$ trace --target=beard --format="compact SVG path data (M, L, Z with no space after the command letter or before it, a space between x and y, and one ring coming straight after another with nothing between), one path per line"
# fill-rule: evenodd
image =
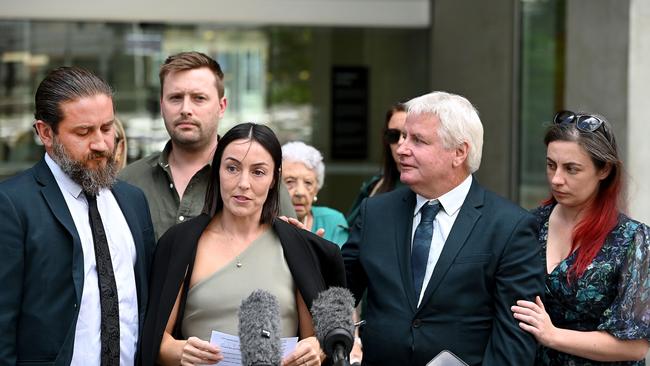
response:
M75 182L80 185L84 193L91 195L97 195L101 189L105 188L110 189L115 182L118 171L119 170L113 154L109 152L103 153L94 152L89 154L81 161L75 160L69 155L62 144L54 136L53 143L53 160L60 166L61 170ZM99 158L103 157L107 159L106 166L93 169L87 167L85 163L90 160Z

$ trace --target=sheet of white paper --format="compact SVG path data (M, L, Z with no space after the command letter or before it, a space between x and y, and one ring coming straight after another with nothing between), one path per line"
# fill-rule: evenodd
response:
M240 342L239 337L225 333L213 330L211 336L210 343L219 346L224 357L222 361L218 363L218 366L241 366L241 361ZM281 343L283 358L290 354L295 348L298 341L298 337L289 337L285 338L281 338Z
M283 358L287 357L289 354L295 350L298 341L298 337L289 337L285 338L281 338L281 345L283 354Z
M220 366L241 366L241 358L239 337L225 333L216 331L213 330L211 336L210 343L219 347L224 358L224 359L217 364Z

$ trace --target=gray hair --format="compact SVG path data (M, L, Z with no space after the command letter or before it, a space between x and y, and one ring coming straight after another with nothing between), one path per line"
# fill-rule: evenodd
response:
M410 115L434 115L439 119L440 123L438 134L443 144L444 148L449 149L455 148L466 142L469 147L467 162L470 173L474 173L480 166L483 142L483 127L475 107L465 98L459 95L438 91L433 92L413 99L406 103L407 113Z
M283 161L303 163L306 167L312 170L316 173L318 188L322 188L324 181L324 175L325 169L322 154L314 147L299 141L289 142L282 146L282 151Z

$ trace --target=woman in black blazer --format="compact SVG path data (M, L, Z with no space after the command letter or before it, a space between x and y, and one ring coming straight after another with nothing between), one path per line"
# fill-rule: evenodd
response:
M269 128L261 125L246 123L234 127L221 138L213 158L211 176L203 215L175 226L162 236L157 247L151 274L150 297L141 340L139 361L141 365L214 363L222 359L219 350L204 339L182 332L182 325L189 289L206 278L228 266L241 266L239 255L264 233L272 230L279 240L283 257L295 285L295 305L299 327L296 334L300 339L294 352L283 361L285 365L320 365L324 357L315 338L309 310L316 295L331 286L345 286L345 274L340 252L337 246L307 231L295 227L277 218L281 160L281 149L277 138ZM232 313L216 313L217 317L238 317ZM258 284L246 283L242 285L254 287ZM259 278L270 275L259 272ZM227 299L240 302L244 299Z

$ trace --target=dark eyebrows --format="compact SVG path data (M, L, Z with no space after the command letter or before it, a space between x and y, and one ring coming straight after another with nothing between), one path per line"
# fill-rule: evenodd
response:
M269 164L265 162L260 162L252 164L252 167L257 168L262 167L267 168L265 167L269 167Z
M242 163L237 159L233 157L224 157L224 161L229 160L230 160L235 163L240 164Z
M81 124L76 126L75 126L71 129L75 131L84 130L91 131L96 129L96 128L94 124ZM109 126L113 126L115 124L115 120L114 118L109 121L103 123L99 126L99 130Z
M268 163L264 162L259 162L257 163L251 164L252 167L268 167L269 165ZM233 157L227 157L224 157L224 161L229 160L235 163L240 164L241 164L241 161Z
M578 162L573 161L569 161L569 162L562 163L561 165L567 167L582 167L583 165ZM547 156L546 159L547 162L550 162L556 164L558 163L554 160Z
M562 164L567 167L577 167L579 168L583 166L583 165L577 162L569 162Z

